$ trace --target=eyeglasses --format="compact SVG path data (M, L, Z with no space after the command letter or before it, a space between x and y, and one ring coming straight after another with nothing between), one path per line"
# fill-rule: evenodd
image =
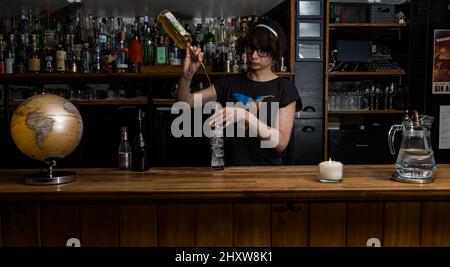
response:
M265 50L260 48L254 49L250 47L246 47L245 50L246 53L252 55L254 52L256 50L259 57L265 57L269 56L269 52Z

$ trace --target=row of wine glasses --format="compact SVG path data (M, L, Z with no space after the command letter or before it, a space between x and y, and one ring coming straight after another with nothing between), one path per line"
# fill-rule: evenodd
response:
M394 109L393 103L395 98L402 90L398 84L392 82L383 87L380 85L373 84L364 86L359 86L355 88L343 86L338 88L331 88L329 93L328 106L328 111L345 111L368 110L390 110Z

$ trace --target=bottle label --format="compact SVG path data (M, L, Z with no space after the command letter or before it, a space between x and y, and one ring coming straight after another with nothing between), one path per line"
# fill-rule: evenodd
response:
M41 63L39 58L29 58L28 61L28 68L29 72L40 72L40 63Z
M12 58L6 58L5 61L5 73L10 74L14 73L14 59Z
M66 71L66 52L64 51L56 51L56 65L57 71Z
M99 34L99 43L102 44L106 44L107 40L107 35L105 34Z
M72 56L68 58L67 63L67 67L68 67L67 71L74 73L76 73L78 71L78 67L76 63L76 59L75 56Z
M130 169L130 158L131 160L130 152L126 152L122 153L120 151L118 155L119 161L119 169Z
M166 12L168 13L165 13L166 18L167 18L176 30L176 31L180 33L180 35L184 36L186 35L190 35L183 27L173 15L171 12Z
M46 55L45 58L45 71L48 72L53 72L53 56L51 55Z
M165 47L157 47L157 58L156 63L159 64L166 64L167 62L167 56L166 58L167 48Z

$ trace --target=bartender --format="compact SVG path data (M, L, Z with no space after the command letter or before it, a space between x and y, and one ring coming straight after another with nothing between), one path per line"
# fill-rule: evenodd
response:
M201 95L203 104L213 101L220 103L222 107L213 114L210 119L210 125L214 127L220 123L225 127L239 125L245 129L245 133L243 137L235 134L231 137L225 135L225 159L226 165L277 165L282 164L282 152L287 148L293 127L295 112L301 109L300 97L294 83L278 76L272 71L272 67L283 54L286 48L286 38L282 28L278 23L270 20L260 20L254 23L244 41L246 55L249 62L248 67L248 72L236 75L228 75L218 79L210 86L198 92L190 93L190 86L193 76L199 68L205 55L200 48L194 46L193 50L197 60L192 59L189 52L187 51L177 93L177 100L186 102L193 108L195 95ZM260 107L268 108L264 113L268 116L262 120ZM236 105L227 106L230 102Z

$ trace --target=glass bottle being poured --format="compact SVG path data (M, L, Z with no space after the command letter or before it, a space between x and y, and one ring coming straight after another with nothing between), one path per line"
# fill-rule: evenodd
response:
M191 45L192 41L192 37L190 33L185 30L184 28L170 11L166 10L162 10L157 17L157 22L162 26L164 30L180 49L185 49L188 45L190 54L192 60L197 60L197 56L194 52ZM201 65L206 75L210 87L211 83L205 66L202 61Z

